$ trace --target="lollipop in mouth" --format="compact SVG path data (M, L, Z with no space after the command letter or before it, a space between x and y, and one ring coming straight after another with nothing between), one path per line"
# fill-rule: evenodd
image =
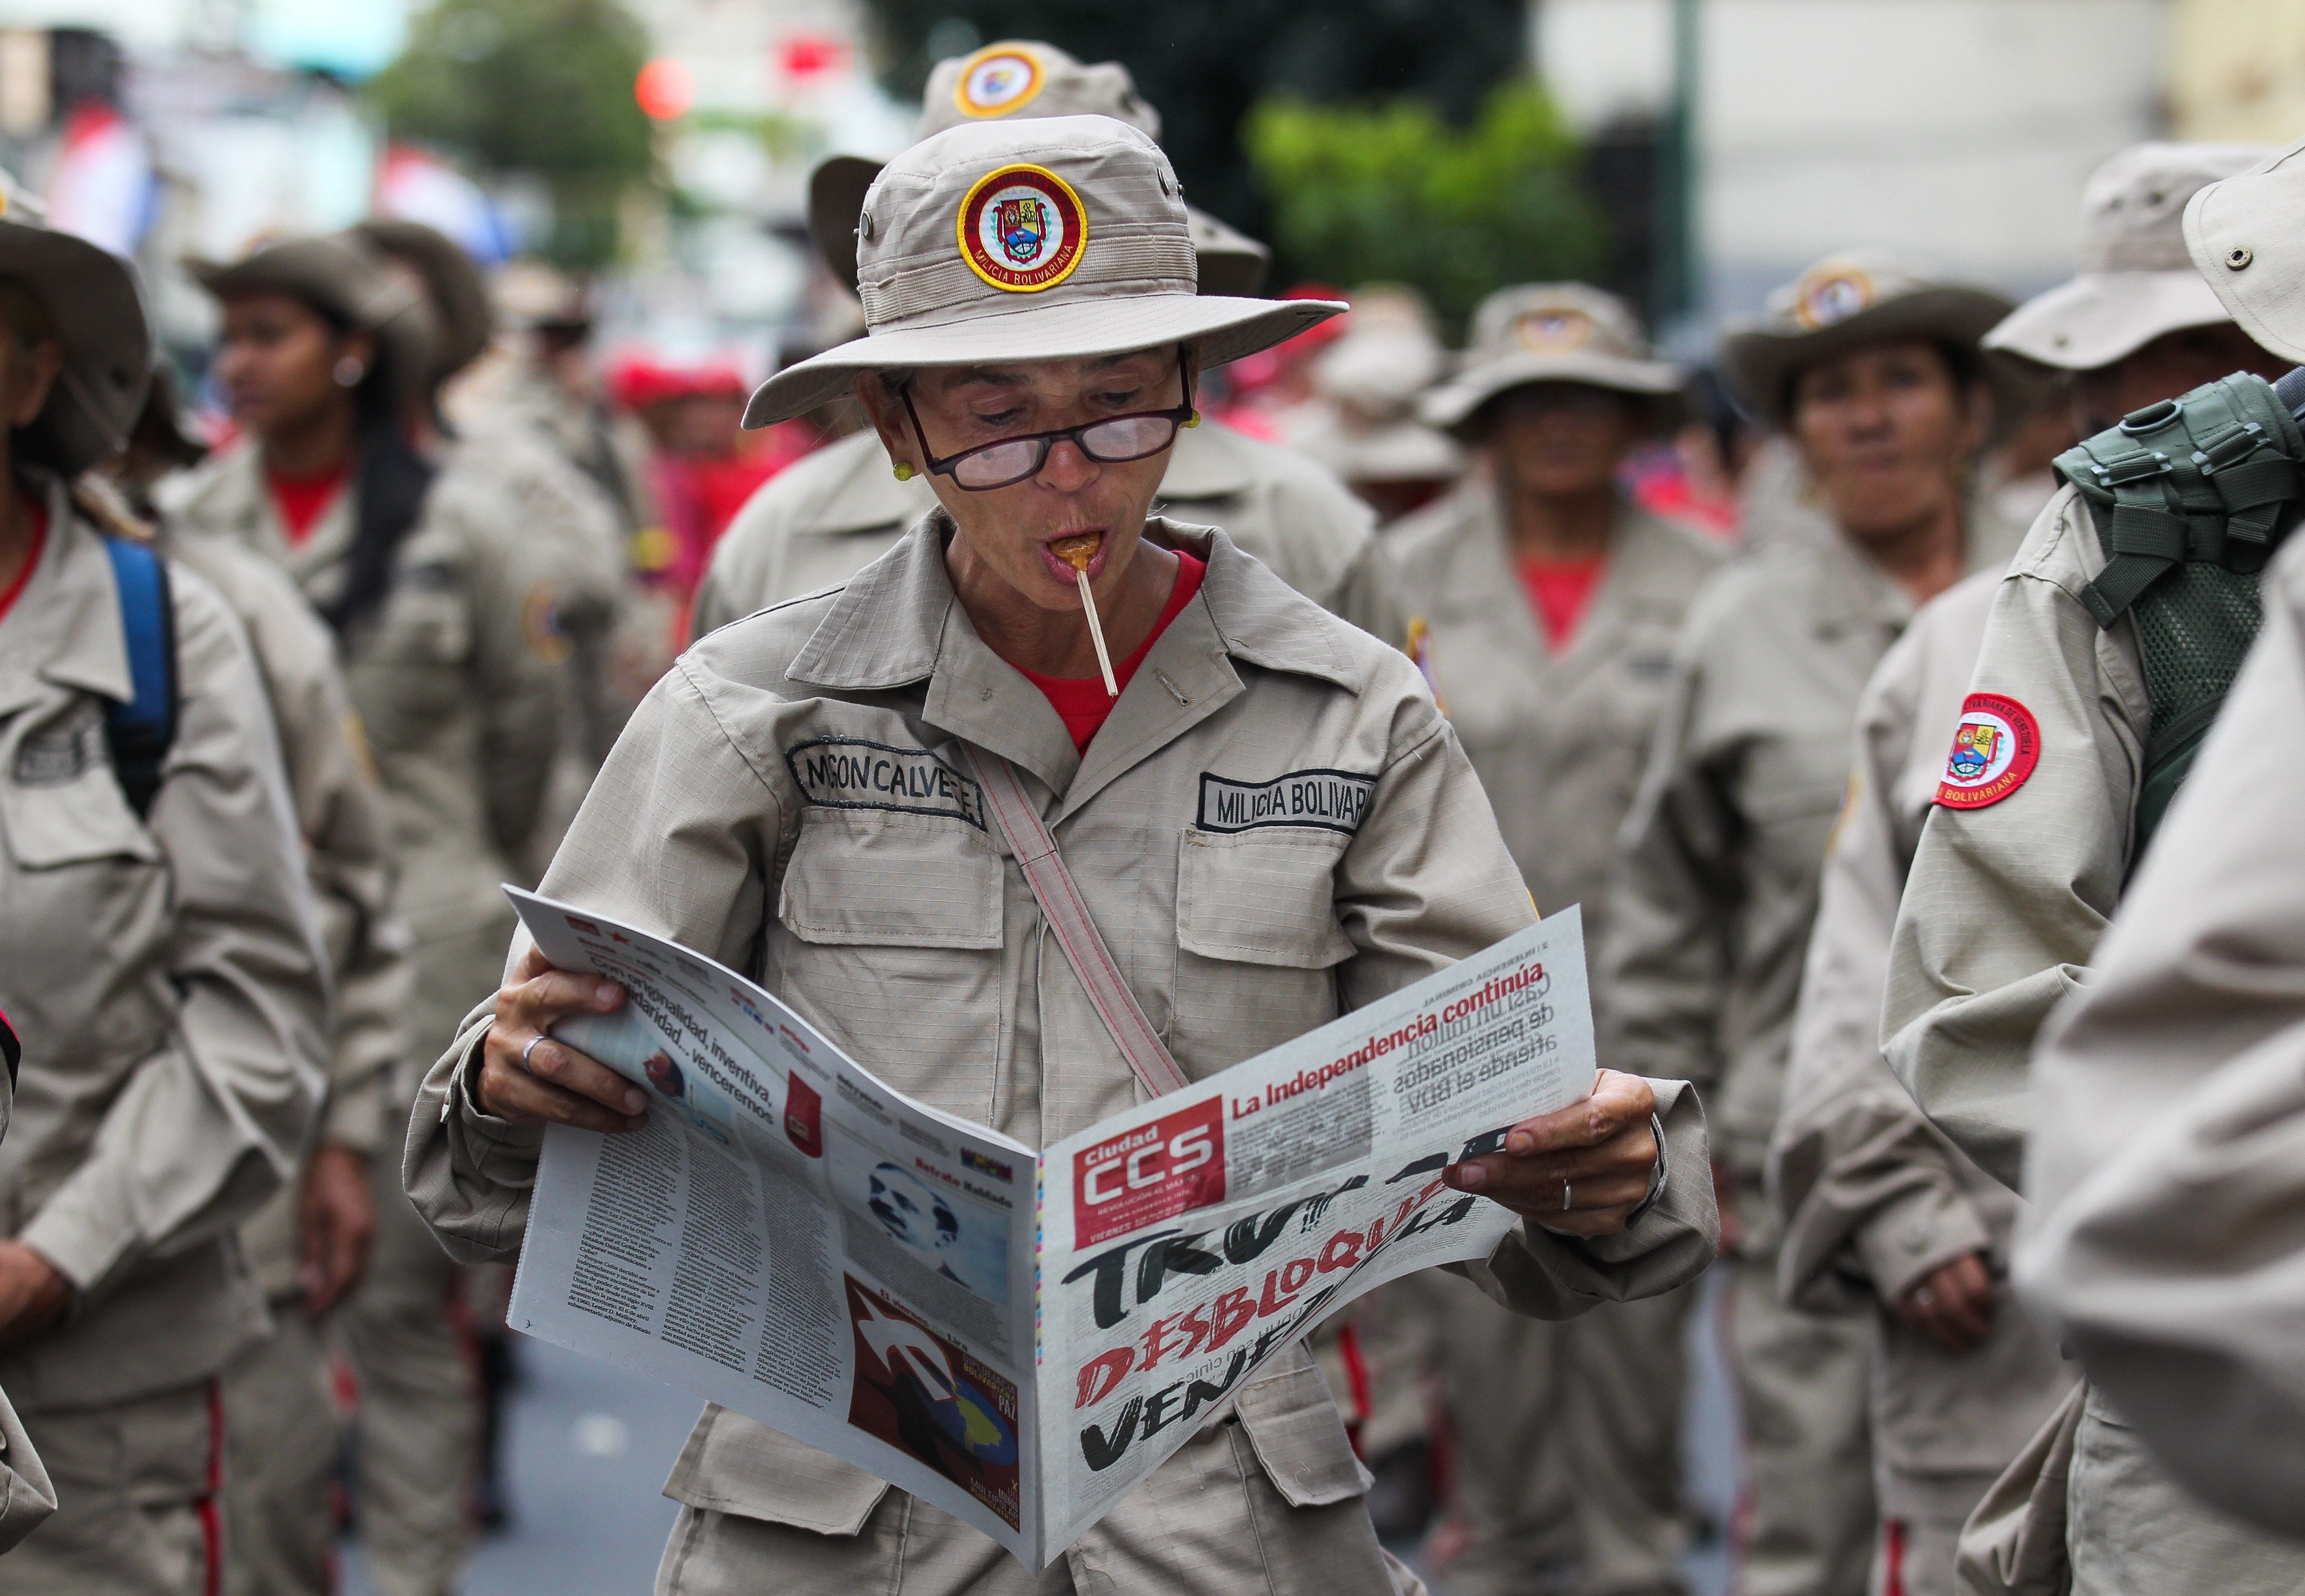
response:
M1118 699L1118 692L1089 580L1088 569L1101 544L1102 533L1086 533L1058 539L1050 545L1051 551L1073 568L1108 697Z

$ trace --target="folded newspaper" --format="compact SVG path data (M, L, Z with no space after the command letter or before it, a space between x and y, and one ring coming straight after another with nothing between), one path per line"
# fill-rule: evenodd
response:
M1039 1572L1325 1314L1386 1280L1435 1264L1487 1257L1517 1221L1507 1209L1443 1185L1443 1166L1498 1147L1509 1125L1585 1096L1595 1072L1580 922L1574 909L1279 1048L1038 1150L894 1091L766 990L706 957L595 913L513 891L521 917L551 963L622 981L630 999L616 1015L574 1018L556 1032L649 1091L646 1128L612 1136L555 1126L547 1134L510 1315L518 1329L680 1386L860 1466L972 1524Z

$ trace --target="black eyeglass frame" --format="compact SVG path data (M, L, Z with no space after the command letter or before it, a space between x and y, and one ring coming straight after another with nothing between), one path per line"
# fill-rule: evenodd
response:
M1178 406L1164 410L1127 412L1071 427L998 439L939 458L929 446L906 383L899 391L928 471L947 476L963 491L994 491L1031 479L1042 470L1056 442L1070 439L1087 459L1101 463L1124 463L1150 457L1173 446L1178 431L1195 419L1194 377L1188 347L1180 344L1177 356L1184 398ZM1169 437L1154 448L1120 456L1101 456L1089 446L1084 435L1091 430L1118 422L1138 420L1164 420L1172 423ZM975 484L961 481L956 471L958 464L971 456L1025 443L1039 445L1030 469L998 482Z

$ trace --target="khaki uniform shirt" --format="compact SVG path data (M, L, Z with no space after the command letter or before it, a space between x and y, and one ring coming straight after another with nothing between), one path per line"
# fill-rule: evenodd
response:
M137 819L109 762L102 700L127 698L132 684L112 566L98 539L58 490L49 497L50 532L27 585L0 630L0 990L27 1050L0 1167L0 1225L49 1260L77 1290L72 1319L0 1359L0 1381L27 1410L98 1405L168 1389L213 1374L264 1327L262 1302L240 1265L231 1234L292 1171L319 1105L327 1015L326 963L265 692L243 632L213 589L182 565L171 569L181 703L178 726L149 820Z
M1697 598L1680 641L1643 782L1624 829L1598 963L1603 1055L1615 1067L1719 1086L1709 1100L1717 1154L1731 1171L1757 1180L1776 1118L1791 1022L1825 848L1847 785L1850 733L1863 686L1912 613L1910 598L1845 538L1818 544L1790 541L1727 567ZM1980 514L1969 528L1972 570L2005 562L2015 539L2010 528Z
M1934 809L1923 830L1896 926L1882 1022L1884 1050L1892 1066L1930 1119L1991 1176L2016 1187L2029 1122L2028 1060L2037 1031L2056 1001L2078 985L2126 880L2149 708L2133 624L2125 616L2108 632L2082 606L2080 592L2105 564L2085 504L2068 488L2043 512L1996 593L1971 690L2006 694L2027 707L2039 727L2039 763L2025 783L1998 802L1976 810Z
M1402 573L1404 595L1430 624L1435 691L1484 786L1513 858L1542 913L1583 904L1588 944L1604 936L1603 891L1620 827L1631 804L1651 730L1663 707L1672 646L1693 597L1724 557L1717 544L1620 501L1603 575L1568 648L1556 653L1545 638L1516 572L1496 488L1477 475L1450 495L1386 531L1386 549Z
M2305 1539L2305 1301L2297 1259L2305 1247L2305 1156L2299 1150L2305 1106L2305 549L2293 542L2265 581L2266 628L2093 962L2088 984L2055 1013L2033 1061L2036 1123L2024 1172L2032 1204L2018 1255L2018 1279L2105 1393L2185 1483L2206 1500L2293 1540Z
M1373 513L1329 472L1304 457L1205 419L1178 434L1153 512L1188 523L1221 526L1238 547L1266 564L1289 584L1341 617L1395 646L1405 643L1408 619L1399 600L1392 565L1377 545ZM868 428L835 442L789 467L758 490L724 534L694 600L691 632L695 637L759 608L837 585L887 550L937 502L924 478L899 484L876 433Z
M334 638L284 572L251 548L218 537L195 534L174 539L167 553L210 582L246 629L273 714L336 990L320 1141L372 1157L399 1128L397 1113L387 1108L391 1083L407 1052L402 1021L411 991L406 930L396 919L393 901L396 871L387 849L384 798L336 656ZM261 1287L273 1298L292 1295L298 1288L297 1191L291 1182L242 1229L242 1248Z
M2019 1203L1933 1128L1881 1058L1877 1028L1890 939L1907 870L1943 773L1999 575L1985 571L1925 606L1873 675L1860 703L1849 798L1826 862L1793 1026L1782 1118L1770 1150L1769 1191L1784 1222L1778 1278L1788 1303L1827 1313L1877 1303L1881 1354L1873 1365L1871 1412L1878 1489L1886 1515L1940 1519L1965 1509L2023 1447L2072 1383L2052 1346L2012 1299L1997 1301L1990 1336L1968 1352L1952 1354L1885 1310L1938 1268L1969 1253L1983 1253L1996 1275L2005 1274Z
M401 911L419 943L505 920L502 881L528 879L521 867L538 825L546 784L561 740L566 645L557 627L558 543L536 535L521 496L460 451L434 481L421 514L399 547L387 597L344 641L346 678L384 785L393 850L402 864ZM208 464L170 498L171 524L243 542L283 566L316 606L327 606L346 580L354 530L349 494L339 497L301 545L288 543L266 489L257 453L243 446Z
M57 1504L55 1490L16 1412L4 1392L0 1394L0 1553L4 1553L55 1513ZM4 1133L13 1096L13 1082L0 1070L0 1133Z
M948 585L937 515L841 590L775 608L720 630L686 653L635 715L546 879L545 892L636 921L754 975L901 1091L1036 1145L1067 1136L1143 1097L965 777L956 743L965 737L1013 761L1037 798L1128 985L1189 1077L1204 1078L1446 965L1531 922L1532 912L1475 777L1409 659L1316 609L1221 536L1153 521L1147 535L1206 555L1202 590L1162 633L1084 755L1040 692L981 641ZM1660 1292L1703 1269L1716 1231L1694 1095L1660 1084L1672 1175L1659 1203L1622 1235L1586 1244L1523 1227L1473 1274L1493 1294L1528 1312L1565 1317L1603 1300ZM455 1254L485 1258L518 1245L540 1135L478 1113L459 1073L491 1019L485 1006L428 1082L412 1121L406 1167L411 1196ZM875 1477L745 1419L708 1409L667 1488L687 1505L852 1537L889 1488ZM1275 1489L1296 1507L1349 1499L1365 1484L1326 1391L1298 1354L1243 1389L1237 1411ZM1204 775L1263 783L1299 770L1339 774L1366 794L1353 828L1278 823L1229 833L1200 824ZM852 785L802 756L831 739L862 739L963 795L914 802ZM1172 1578L1125 1590L1207 1590L1191 1523L1135 1524L1124 1501L1110 1522L1173 1543ZM856 1543L857 1575L886 1550Z

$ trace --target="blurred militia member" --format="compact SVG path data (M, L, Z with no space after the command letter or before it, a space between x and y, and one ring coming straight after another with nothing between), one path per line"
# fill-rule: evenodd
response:
M1664 705L1672 645L1691 600L1723 557L1708 538L1638 510L1620 486L1620 468L1637 442L1668 429L1680 414L1680 372L1654 356L1631 310L1608 293L1574 284L1505 288L1480 305L1464 368L1425 401L1425 415L1465 441L1476 463L1459 488L1388 534L1412 607L1430 625L1434 686L1494 809L1510 852L1541 913L1583 904L1588 944L1605 934L1604 886L1651 732ZM1604 1307L1576 1320L1549 1322L1510 1314L1450 1277L1417 1278L1432 1304L1460 1457L1457 1498L1470 1542L1447 1571L1452 1589L1515 1596L1542 1570L1558 1570L1571 1590L1672 1593L1687 1538L1678 1482L1686 1291Z
M1787 1309L1776 1291L1781 1230L1762 1191L1820 870L1847 783L1850 733L1864 683L1918 607L1970 572L2004 564L2020 530L1994 521L1970 493L1971 466L1986 438L1994 407L1977 342L2010 309L2006 301L1889 259L1835 256L1773 294L1765 319L1723 340L1722 367L1755 408L1783 427L1833 529L1829 538L1789 537L1722 572L1697 599L1674 651L1661 717L1612 887L1599 964L1603 1055L1648 1073L1692 1078L1708 1091L1730 1234L1731 1349L1739 1374L1752 1498L1741 1524L1739 1589L1749 1596L1855 1596L1866 1588L1875 1529L1866 1416L1870 1316Z
M409 413L428 400L438 358L422 330L429 312L418 284L357 236L289 239L199 275L225 312L217 378L246 441L208 463L172 500L172 521L192 533L235 539L276 561L331 624L380 777L402 870L401 911L411 933L415 989L404 1017L408 1047L420 1056L494 980L510 917L498 884L521 878L563 725L565 643L556 629L557 551L505 480L476 470L443 470ZM372 1268L338 1323L361 1386L358 1495L361 1534L373 1582L391 1596L431 1596L453 1589L467 1548L467 1505L479 1426L466 1354L451 1320L455 1269L417 1221L382 1159Z
M225 1440L219 1376L265 1331L263 1295L242 1262L234 1232L293 1174L319 1104L328 1006L325 960L260 671L239 622L208 582L91 519L72 479L123 451L145 396L155 354L130 267L89 243L28 224L13 205L0 221L0 1002L33 1045L17 1082L13 1132L0 1155L9 1236L0 1242L0 1374L55 1486L56 1516L0 1564L0 1592L185 1595L216 1590L224 1555L219 1491Z

